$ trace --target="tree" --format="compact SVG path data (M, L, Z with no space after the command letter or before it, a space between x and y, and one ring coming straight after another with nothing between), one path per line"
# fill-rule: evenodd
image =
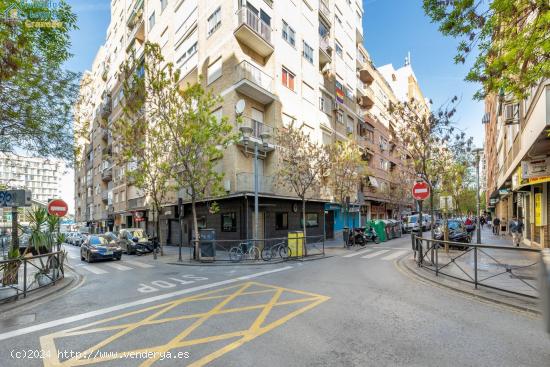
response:
M146 102L154 98L157 86L155 82L162 71L163 65L157 54L158 49L152 46L146 47L143 63L133 58L121 65L121 74L124 78L123 85L124 100L122 117L113 123L112 130L116 153L114 157L117 166L126 167L125 174L129 179L149 200L155 220L155 235L161 245L160 250L161 256L165 255L160 240L160 220L159 216L162 206L168 203L168 195L173 188L172 181L172 167L169 152L166 148L166 143L170 137L168 133L167 121L159 118L154 115L148 116Z
M62 0L57 7L47 8L46 2L28 2L0 0L0 11L2 12L12 5L19 7L23 16L32 20L32 16L39 13L58 23L59 27L31 27L23 20L0 19L0 93L3 97L0 102L0 152L11 153L22 150L32 154L63 159L68 162L73 159L72 110L74 98L77 94L78 86L77 82L78 74L63 69L62 65L70 56L69 50L70 46L69 32L76 28L76 17L69 6Z
M430 199L430 210L432 218L432 229L434 220L434 192L448 163L449 157L456 156L462 156L467 152L471 150L472 138L466 138L465 133L458 130L451 123L456 110L454 104L457 100L455 96L448 105L441 106L436 112L429 111L423 103L412 99L406 102L401 102L391 105L389 109L392 119L397 122L390 130L392 140L398 144L408 157L412 157L412 165L416 174L428 183L432 192Z
M465 63L466 59L477 47L477 57L465 80L482 83L482 89L476 93L475 97L481 99L489 93L512 93L519 99L526 98L529 90L543 79L550 77L550 42L548 30L550 26L550 3L546 0L493 0L487 3L479 0L444 1L434 0L423 0L425 13L435 22L440 24L439 29L444 35L461 39L455 58L455 63Z
M277 184L292 191L297 196L300 198L302 205L302 224L305 238L307 236L306 229L307 225L306 216L306 203L307 199L320 189L323 179L330 171L331 164L330 163L329 153L326 147L315 143L310 139L309 135L304 132L303 127L296 127L294 120L290 125L279 130L276 135L276 142L278 146L278 169L276 177Z
M328 157L330 165L329 171L330 173L329 185L334 195L337 199L339 204L343 207L347 207L347 198L351 197L357 194L359 186L363 177L367 174L366 169L367 166L362 159L362 153L358 146L354 141L349 140L347 141L338 141L328 147Z
M176 189L183 189L189 196L192 204L193 230L195 239L199 239L196 205L198 201L217 196L223 192L222 181L223 175L216 167L219 161L223 158L224 150L237 139L232 125L225 116L219 119L213 112L222 102L221 98L204 89L200 83L185 86L181 86L179 69L175 69L173 64L166 62L157 44L145 43L145 51L147 58L148 68L155 70L148 76L145 97L146 115L155 121L159 129L166 132L167 138L163 145L167 155ZM195 242L195 257L198 258L198 242Z

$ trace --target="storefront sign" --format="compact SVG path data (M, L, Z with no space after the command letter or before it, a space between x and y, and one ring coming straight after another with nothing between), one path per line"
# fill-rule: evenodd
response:
M536 193L535 196L535 226L542 226L542 193Z
M522 178L528 179L533 178L537 178L546 177L550 176L550 158L546 157L548 158L533 159L529 161L521 161L522 174Z
M510 190L508 189L499 189L499 194L502 195L506 195L510 193Z

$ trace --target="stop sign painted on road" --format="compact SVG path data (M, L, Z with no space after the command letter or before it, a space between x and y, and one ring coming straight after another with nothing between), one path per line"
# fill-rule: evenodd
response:
M427 183L423 181L421 181L415 183L412 190L412 195L415 200L417 200L421 201L427 199L430 195L430 189Z
M49 202L48 205L47 209L49 214L55 216L62 217L66 215L68 211L68 207L67 203L60 199L54 199Z

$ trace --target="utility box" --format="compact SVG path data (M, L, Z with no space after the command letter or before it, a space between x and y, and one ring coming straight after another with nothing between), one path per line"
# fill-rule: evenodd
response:
M302 257L304 254L304 248L305 242L304 233L299 231L295 231L297 232L289 232L288 235L288 246L290 250L292 258L293 257Z
M199 232L200 239L199 244L200 249L199 256L199 261L214 261L215 255L215 246L216 234L214 229L200 229Z

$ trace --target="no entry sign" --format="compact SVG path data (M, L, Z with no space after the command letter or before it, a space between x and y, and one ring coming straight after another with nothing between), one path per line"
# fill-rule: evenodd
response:
M55 216L62 217L66 215L68 211L68 207L67 203L60 199L54 199L49 202L48 205L47 209L49 214Z
M421 181L415 183L412 189L412 195L415 200L421 201L426 199L429 198L430 194L430 189L428 185L425 181Z

